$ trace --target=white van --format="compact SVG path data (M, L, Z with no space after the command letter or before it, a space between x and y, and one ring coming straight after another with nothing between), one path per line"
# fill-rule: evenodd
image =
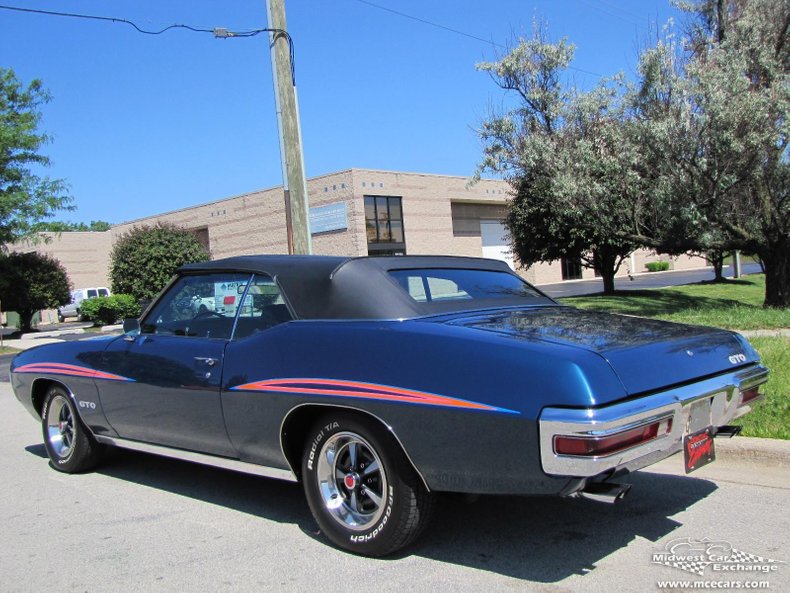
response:
M62 323L67 318L76 317L78 321L82 321L82 316L80 312L80 305L82 301L89 298L110 296L110 290L105 287L94 287L90 288L84 288L71 291L71 302L64 306L58 308L58 321Z

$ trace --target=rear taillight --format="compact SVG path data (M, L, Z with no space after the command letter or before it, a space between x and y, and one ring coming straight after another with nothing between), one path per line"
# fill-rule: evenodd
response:
M759 390L759 386L754 386L742 392L742 398L741 405L745 404L755 399L760 395Z
M603 436L564 436L558 435L554 437L554 452L559 455L584 456L605 456L646 443L671 432L672 424L672 418L667 418L635 428Z

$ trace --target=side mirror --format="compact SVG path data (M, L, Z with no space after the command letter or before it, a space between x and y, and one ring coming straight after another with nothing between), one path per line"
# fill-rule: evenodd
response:
M133 341L135 337L140 334L140 324L138 319L134 318L135 319L123 319L123 325L124 339L128 341Z

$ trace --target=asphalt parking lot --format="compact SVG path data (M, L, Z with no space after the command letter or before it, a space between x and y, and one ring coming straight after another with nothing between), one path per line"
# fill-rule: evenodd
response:
M715 275L711 267L691 270L672 271L653 273L640 273L631 277L625 276L615 278L615 290L640 290L652 288L661 288L708 281L712 281ZM578 296L602 292L603 284L601 278L587 280L569 281L538 286L543 292L554 298ZM744 275L762 273L759 264L751 263L744 263L741 270ZM732 277L732 271L728 265L723 270L725 277Z
M656 591L658 581L704 579L679 569L652 563L652 555L662 552L666 543L682 537L730 542L738 550L777 560L790 561L787 535L790 531L790 468L786 457L747 461L720 453L719 460L689 477L682 474L682 460L676 456L627 480L634 485L631 495L620 505L548 498L482 497L472 504L459 497L442 496L435 521L416 546L391 559L363 559L330 547L317 532L299 486L136 453L115 451L97 472L81 475L64 475L48 467L39 426L14 399L8 383L0 383L0 481L0 514L5 538L0 549L0 591L114 592L153 591L314 591L499 591ZM779 563L775 572L758 577L770 581L770 591L790 590L790 567ZM751 572L724 576L742 581L757 578Z

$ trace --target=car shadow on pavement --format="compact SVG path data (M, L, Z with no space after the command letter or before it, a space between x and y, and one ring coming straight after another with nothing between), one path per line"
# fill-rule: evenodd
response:
M299 484L281 480L271 479L155 455L114 448L109 448L105 457L93 472L128 482L180 495L275 521L301 525L313 521ZM43 459L49 460L44 444L26 445L27 452Z
M398 561L413 556L482 570L529 581L549 583L594 571L597 563L639 537L656 542L683 525L671 517L685 510L714 492L718 486L708 480L655 473L637 473L622 481L633 484L630 496L615 505L584 500L547 497L483 496L470 503L461 495L439 494L433 520L416 544L398 554L376 562ZM296 524L305 535L327 545L309 511L300 485L137 452L113 449L96 472L104 475L183 496L277 522ZM44 445L26 446L28 453L47 459Z
M127 450L110 448L103 462L95 471L100 474L169 492L278 522L300 524L311 518L300 485L282 480L271 479L170 458Z
M546 583L556 582L573 575L582 575L595 570L595 564L639 537L656 542L682 525L671 517L687 509L716 490L718 486L707 480L653 473L638 473L624 477L621 481L633 485L630 495L620 503L610 504L581 499L561 499L557 497L504 497L484 496L470 504L457 497L448 498L439 508L433 522L411 553L437 560L493 572L516 578Z
M44 444L43 444L30 445L24 448L26 451L32 454L47 460L48 456Z

